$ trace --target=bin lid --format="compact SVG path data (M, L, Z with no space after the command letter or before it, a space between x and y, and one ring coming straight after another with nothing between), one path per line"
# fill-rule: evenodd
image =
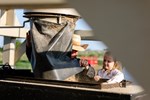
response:
M53 14L64 15L75 16L80 17L80 14L73 8L52 8L48 9L26 9L24 10L24 14Z

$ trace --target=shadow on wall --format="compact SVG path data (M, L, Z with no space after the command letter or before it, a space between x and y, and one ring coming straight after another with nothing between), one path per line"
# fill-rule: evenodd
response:
M136 84L139 84L137 82L133 77L128 71L125 67L124 67L122 71L123 71L125 78L125 79L130 81Z

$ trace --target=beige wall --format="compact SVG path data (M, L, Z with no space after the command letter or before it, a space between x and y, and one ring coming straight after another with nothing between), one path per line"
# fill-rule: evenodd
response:
M123 63L123 64L127 69L134 77L144 88L149 94L150 92L150 85L149 87L150 82L149 78L150 74L150 44L149 46L150 40L150 1L148 0L93 0L89 0L85 4L85 0L69 0L69 3L71 3L73 7L74 7L78 10L81 15L93 29L96 38L103 41ZM144 98L146 99L148 100L148 98Z

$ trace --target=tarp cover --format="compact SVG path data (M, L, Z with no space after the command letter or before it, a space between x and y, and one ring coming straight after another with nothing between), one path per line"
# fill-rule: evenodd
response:
M64 20L61 24L59 24L39 19L32 19L31 22L31 29L30 31L31 35L32 51L31 60L30 60L32 65L33 71L36 77L47 79L58 80L63 80L82 71L83 70L80 66L77 59L72 60L70 57L71 52L72 48L72 35L74 32L75 23L73 23L73 21Z

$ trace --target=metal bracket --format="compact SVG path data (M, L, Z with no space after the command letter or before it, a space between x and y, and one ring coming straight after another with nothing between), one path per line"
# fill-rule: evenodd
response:
M39 14L33 13L35 14L25 13L27 15L22 16L30 19L39 18L57 18L57 24L61 24L61 19L62 15L60 15L50 14L52 15L40 13Z
M27 21L24 21L22 26L0 26L0 28L24 28L25 27L25 23L29 22L29 20L25 20Z

